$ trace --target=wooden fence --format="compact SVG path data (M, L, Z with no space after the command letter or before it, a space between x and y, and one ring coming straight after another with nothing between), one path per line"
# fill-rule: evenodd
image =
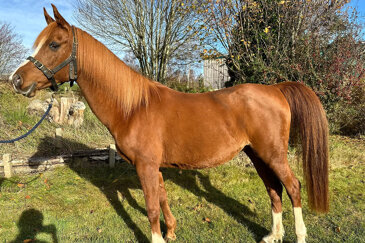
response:
M116 154L116 148L114 144L110 144L109 148L103 148L91 150L79 151L75 152L71 154L66 154L55 156L46 157L30 158L22 160L12 159L10 154L4 154L0 162L0 176L7 178L17 175L35 173L41 172L72 163L79 161L83 162L90 164L94 163L109 165L112 169L115 165L116 161L124 160L120 156Z

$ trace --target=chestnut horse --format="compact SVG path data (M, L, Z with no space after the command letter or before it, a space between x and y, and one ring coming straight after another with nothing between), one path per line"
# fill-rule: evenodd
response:
M263 242L277 242L283 238L284 232L282 221L282 192L284 186L291 200L294 211L297 242L305 242L306 228L303 221L300 191L300 183L289 167L287 157L289 133L298 134L302 145L304 171L310 208L320 212L327 212L329 208L328 189L328 130L326 116L322 106L314 92L300 83L288 82L268 86L255 84L246 84L203 94L187 94L178 92L151 80L136 72L127 66L102 44L82 30L72 26L61 16L56 7L52 5L54 13L54 19L44 10L47 26L40 34L34 43L35 53L12 74L11 81L17 92L29 97L35 96L37 90L52 87L57 90L57 85L77 78L77 82L93 112L109 130L115 140L119 154L135 166L144 194L152 235L152 242L165 242L161 234L159 217L161 208L167 227L166 239L175 240L176 221L170 210L160 167L175 167L183 169L197 169L214 167L229 161L242 150L246 152L264 183L271 200L273 224L270 234L263 238Z

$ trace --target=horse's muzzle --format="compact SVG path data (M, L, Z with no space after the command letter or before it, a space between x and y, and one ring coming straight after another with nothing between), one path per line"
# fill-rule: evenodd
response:
M23 90L20 88L23 83L23 79L22 78L19 74L14 74L11 81L12 82L14 90L18 93L19 93L27 97L31 97L30 96L34 91L37 85L36 82L34 82Z

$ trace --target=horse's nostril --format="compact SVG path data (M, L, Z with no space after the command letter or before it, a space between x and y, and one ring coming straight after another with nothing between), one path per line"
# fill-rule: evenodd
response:
M21 76L19 74L15 74L12 79L12 82L15 87L19 88L22 84L23 82Z

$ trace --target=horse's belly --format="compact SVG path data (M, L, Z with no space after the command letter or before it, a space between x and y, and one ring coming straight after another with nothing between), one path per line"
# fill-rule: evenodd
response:
M217 166L226 162L230 160L239 153L242 149L247 143L243 142L238 143L237 142L233 143L217 143L211 144L191 146L183 146L179 147L178 151L166 153L170 155L162 164L163 167L175 167L183 169L194 169L209 168Z

